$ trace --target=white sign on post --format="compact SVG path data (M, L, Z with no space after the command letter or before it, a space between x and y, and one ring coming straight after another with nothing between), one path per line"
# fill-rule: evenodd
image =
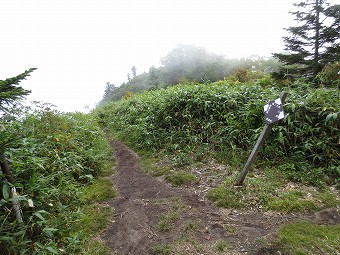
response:
M275 100L273 100L269 102L264 106L265 120L267 125L271 124L279 120L284 118L284 114L282 102L280 97Z
M255 159L256 156L265 138L268 134L272 126L271 124L279 120L284 118L283 104L287 95L287 93L286 92L282 92L279 98L275 100L268 102L264 107L265 116L266 124L251 153L247 161L245 166L242 171L238 180L235 186L242 186L244 180L246 175Z

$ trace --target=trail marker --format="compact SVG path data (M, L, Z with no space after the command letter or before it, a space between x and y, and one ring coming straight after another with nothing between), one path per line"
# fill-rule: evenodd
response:
M244 180L246 175L250 169L251 165L255 160L256 156L262 145L266 136L268 135L271 129L272 125L272 124L285 117L284 116L283 105L287 94L286 92L282 92L279 98L275 100L268 102L264 107L265 118L266 124L251 153L243 169L235 186L242 186Z
M283 118L284 118L283 104L282 103L281 98L279 98L277 99L269 102L264 106L265 120L267 125L271 124Z

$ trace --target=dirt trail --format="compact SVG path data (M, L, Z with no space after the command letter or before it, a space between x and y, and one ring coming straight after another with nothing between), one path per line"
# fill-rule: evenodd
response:
M274 254L261 249L269 236L282 224L302 216L260 212L219 209L195 194L189 189L177 189L157 178L148 176L139 166L137 155L123 144L115 141L110 141L115 152L117 165L114 177L114 182L120 197L112 202L115 212L114 222L107 230L102 233L101 237L109 246L115 254L123 255L152 254L235 254ZM217 249L224 247L224 252ZM313 215L305 215L306 219ZM169 252L170 247L172 252Z

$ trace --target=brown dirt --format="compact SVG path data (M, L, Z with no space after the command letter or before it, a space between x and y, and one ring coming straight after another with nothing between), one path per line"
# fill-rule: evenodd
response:
M230 210L217 208L206 200L191 188L173 188L162 179L149 176L140 168L138 161L138 155L120 142L110 141L116 156L116 173L114 177L114 182L120 197L110 204L115 208L115 214L112 225L102 233L101 237L108 245L112 249L112 253L121 255L154 254L228 254L232 255L247 254L284 254L278 252L278 247L272 250L264 249L273 238L279 226L290 221L298 219L312 219L320 223L339 223L339 212L335 210L328 210L314 214L284 214L269 212ZM222 252L217 250L217 242L226 246ZM171 252L166 253L168 247L171 247Z

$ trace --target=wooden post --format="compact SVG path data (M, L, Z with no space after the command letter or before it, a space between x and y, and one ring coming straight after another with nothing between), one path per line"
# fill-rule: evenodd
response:
M264 141L264 140L269 133L273 124L273 123L269 124L266 124L251 153L243 169L235 186L242 186L243 184L243 182L247 174L250 169L253 162L254 162L257 155ZM283 105L285 100L287 93L286 92L282 92L280 96L280 98Z
M15 187L13 185L14 183L14 181L10 171L10 168L8 162L3 153L1 153L0 156L0 165L2 172L3 172L8 183L9 183L13 186L10 188L10 197L12 198L16 196L17 195ZM20 205L18 201L13 200L12 203L13 207L16 217L16 219L19 224L23 223L22 212Z

